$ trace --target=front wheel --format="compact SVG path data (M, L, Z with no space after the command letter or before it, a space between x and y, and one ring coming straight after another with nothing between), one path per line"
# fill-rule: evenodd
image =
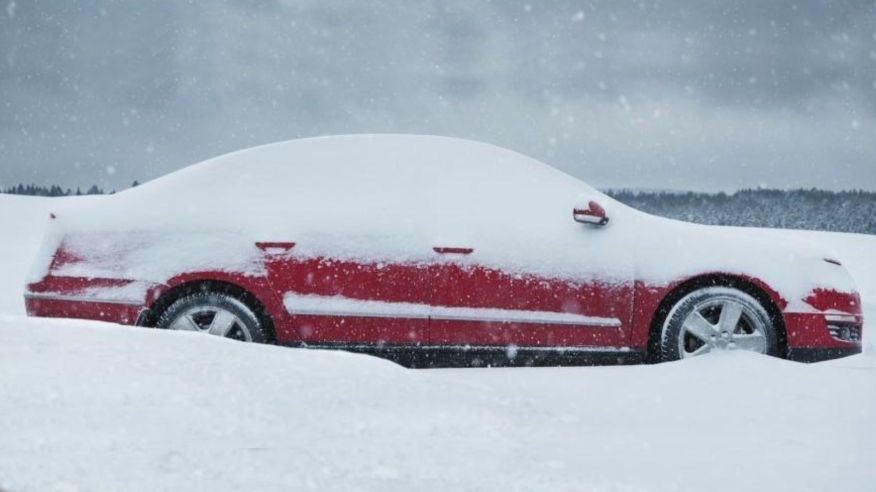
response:
M249 306L237 298L227 294L215 292L198 292L181 297L172 303L161 315L156 323L157 327L162 328L197 332L249 342L265 343L269 341L266 331L259 319Z
M742 350L765 354L776 355L778 351L778 337L770 317L762 305L752 296L737 289L726 287L707 287L690 293L677 302L667 316L663 324L661 336L661 360L675 360L703 355L714 351L733 350Z

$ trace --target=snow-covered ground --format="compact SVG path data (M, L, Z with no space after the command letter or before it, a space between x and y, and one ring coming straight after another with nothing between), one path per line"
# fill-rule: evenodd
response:
M5 316L0 321L0 484L10 491L83 490L377 490L551 490L662 491L817 490L870 491L876 483L876 436L873 425L876 408L876 357L858 357L810 366L741 353L657 366L575 368L412 371L369 356L252 345L180 332L162 332L89 322L33 320Z
M10 492L57 490L109 491L206 490L560 490L653 491L820 490L869 491L876 487L876 359L870 341L865 355L810 366L737 352L658 366L513 369L407 370L379 359L351 354L251 345L186 333L139 329L86 321L26 319L20 291L53 200L0 195L0 489ZM857 278L870 320L876 319L876 236L778 231L829 245Z

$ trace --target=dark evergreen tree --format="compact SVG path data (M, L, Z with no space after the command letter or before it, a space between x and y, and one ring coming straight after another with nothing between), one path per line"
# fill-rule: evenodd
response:
M876 234L876 193L857 190L837 192L821 190L790 190L748 189L731 194L719 193L714 194L689 192L645 192L625 190L610 190L608 194L628 205L656 215L705 224L822 230Z

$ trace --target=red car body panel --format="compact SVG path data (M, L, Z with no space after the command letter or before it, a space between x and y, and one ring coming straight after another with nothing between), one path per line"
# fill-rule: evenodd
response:
M81 297L86 290L122 288L135 281L127 279L69 277L50 275L28 285L27 312L33 316L83 318L135 325L163 294L180 286L202 281L225 282L246 290L261 303L274 324L277 342L282 344L408 346L456 346L554 348L580 348L646 352L654 321L663 299L690 279L681 279L671 284L656 286L634 281L627 284L571 281L554 278L516 275L455 260L471 252L466 249L436 247L436 258L433 262L402 264L364 263L347 260L299 257L293 253L294 243L262 243L266 276L256 276L220 271L187 272L161 284L151 284L139 301ZM498 322L489 320L367 316L352 313L333 316L290 313L282 303L285 294L432 306L576 314L599 319L617 320L617 326L573 325L549 322ZM863 322L859 294L815 289L807 299L813 312L782 312L788 349L858 349L861 342L843 341L830 335L826 313L846 313L859 327ZM789 303L758 278L739 278L763 290L779 310L784 310ZM49 270L78 261L61 248L55 256ZM704 277L728 274L714 271Z
M44 299L32 297L27 297L26 302L27 314L31 316L83 319L88 319L130 325L134 325L145 308L141 306L96 301L90 302L73 301L61 299Z
M92 302L83 302L81 294L86 289L95 288L122 287L132 282L128 280L99 278L61 277L48 275L39 281L28 285L28 293L25 300L27 313L32 316L90 319L127 324L135 324L146 304L146 299L140 304L95 298Z
M617 326L583 325L566 325L547 323L501 323L473 320L431 320L429 343L440 345L507 345L541 347L568 347L583 346L606 347L627 347L629 342L627 330L632 313L632 285L615 285L596 282L570 282L559 279L534 276L519 276L488 268L463 266L448 261L434 266L433 305L449 306L571 313L589 317L618 320Z
M427 303L430 294L428 289L430 271L426 266L413 264L370 264L324 258L300 258L288 255L270 255L266 260L268 277L273 288L279 295L281 306L283 293L291 293L329 297L340 296L345 298L400 303ZM417 319L399 320L370 317L340 317L288 314L295 339L305 342L374 343L408 344L425 342L427 336L428 320Z

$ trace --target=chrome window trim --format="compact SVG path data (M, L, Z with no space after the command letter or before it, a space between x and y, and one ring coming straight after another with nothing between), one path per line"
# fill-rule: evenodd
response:
M431 344L427 345L421 344L381 344L317 342L303 342L301 346L307 348L323 348L345 350L368 350L372 349L385 350L407 350L411 349L426 350L440 350L477 351L488 350L549 352L566 353L588 353L592 352L627 353L635 352L632 347L624 346L620 347L614 346L521 346L512 344L506 345L481 345L447 344L443 345Z

